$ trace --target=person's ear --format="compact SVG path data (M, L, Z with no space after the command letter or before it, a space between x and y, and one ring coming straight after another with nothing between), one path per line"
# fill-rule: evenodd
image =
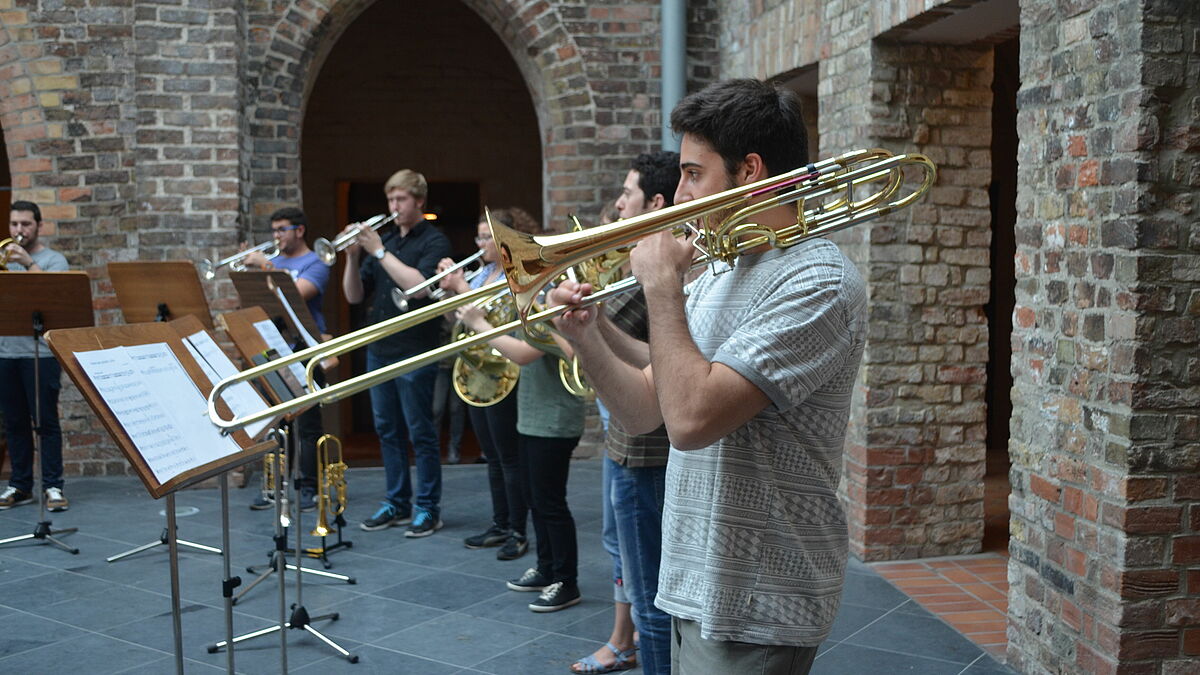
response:
M757 153L748 153L744 158L738 168L735 177L737 184L744 185L755 182L769 177L767 168L761 156Z
M663 209L666 205L666 199L663 194L657 192L649 202L649 210L653 211Z

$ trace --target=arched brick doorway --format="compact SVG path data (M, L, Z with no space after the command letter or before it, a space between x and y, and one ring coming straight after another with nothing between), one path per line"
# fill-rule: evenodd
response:
M525 78L499 36L479 15L461 3L424 0L404 3L378 2L365 9L341 34L325 58L305 100L300 150L303 203L309 219L311 236L332 237L346 224L384 211L382 184L399 167L420 170L431 183L427 209L438 216L438 224L454 244L458 258L472 252L476 219L482 206L521 206L540 218L543 206L542 149L538 120ZM365 393L342 406L337 423L352 455L361 444L353 440L371 429L370 404ZM357 312L345 304L334 281L326 298L326 309L339 333L361 325ZM358 358L344 375L363 370ZM340 279L340 260L333 279Z

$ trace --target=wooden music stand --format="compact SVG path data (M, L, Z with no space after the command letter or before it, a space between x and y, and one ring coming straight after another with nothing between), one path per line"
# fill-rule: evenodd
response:
M233 343L246 364L254 364L270 347L254 325L271 319L259 305L220 314L217 321ZM285 383L281 390L280 383L263 379L264 389L273 406L302 393L294 390L303 382L297 382L295 388ZM287 415L287 419L293 419L304 411L296 411Z
M298 342L301 334L269 284L268 280L281 290L303 327L314 340L320 341L321 334L290 274L285 270L249 270L230 272L229 276L239 296L242 308L261 307L269 318L278 324L281 318L292 334L292 343Z
M140 261L136 262L108 262L108 272L127 324L165 321L190 315L196 316L207 329L213 330L214 326L206 296L193 263L189 261Z
M202 368L196 363L183 343L181 327L199 327L200 321L194 318L192 323L173 325L161 322L59 330L50 332L46 337L51 349L129 462L149 493L155 498L166 497L167 525L171 580L172 611L175 643L176 671L183 673L183 656L176 525L175 492L215 475L221 475L224 497L227 493L226 471L259 458L272 446L268 443L254 444L243 431L232 434L240 450L184 471L163 480L156 476L130 436L122 426L77 359L76 353L122 346L166 343L191 379L206 397L212 387ZM221 413L226 416L230 411L221 403ZM227 532L227 498L224 523ZM230 604L226 614L231 618L232 608ZM232 634L231 621L226 633ZM194 414L204 414L199 408Z
M41 339L45 330L94 325L90 280L85 272L27 272L0 272L0 307L5 308L0 314L0 336L33 336L35 345L34 368L34 391L40 393L41 387L40 377ZM55 538L54 534L67 534L76 532L78 528L51 530L51 522L46 517L41 475L41 402L34 406L34 491L37 495L39 504L39 519L32 533L0 540L0 545L29 540L50 543L73 554L78 554L78 549L70 546Z

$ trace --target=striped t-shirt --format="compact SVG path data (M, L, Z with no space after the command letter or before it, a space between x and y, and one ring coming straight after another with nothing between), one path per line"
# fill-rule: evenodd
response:
M851 398L866 335L866 289L854 265L830 241L810 240L790 248L743 256L731 270L717 275L708 272L689 287L686 308L688 327L702 355L735 370L766 393L772 402L747 423L703 450L670 450L662 528L664 535L657 606L674 616L700 623L703 638L764 644L817 645L829 635L840 601L848 549L846 520L837 493Z

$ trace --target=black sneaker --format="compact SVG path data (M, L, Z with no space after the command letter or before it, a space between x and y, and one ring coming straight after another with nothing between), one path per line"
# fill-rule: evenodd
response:
M503 544L509 539L510 531L493 524L489 529L480 534L469 537L464 540L464 545L469 549L477 549L496 546Z
M429 511L425 509L417 507L411 525L404 535L409 538L418 538L428 536L432 534L437 530L443 528L443 523L440 517L434 515Z
M506 585L509 590L531 592L541 592L551 582L535 568L529 568L520 578L507 581Z
M537 599L528 605L531 611L542 613L562 610L581 602L581 597L576 583L560 582L555 582L545 587Z
M528 549L528 542L525 536L514 532L510 535L505 543L497 553L497 559L505 561L518 559L524 555Z
M301 493L299 501L301 512L309 512L314 511L317 505L316 500L316 492L314 488L308 488L306 487L301 489Z
M395 506L389 502L384 502L372 517L365 520L360 523L360 529L367 531L376 531L386 529L389 527L402 525L411 522L411 516L403 516Z
M7 486L0 494L0 510L6 510L15 506L31 503L33 500L32 494L11 486Z

